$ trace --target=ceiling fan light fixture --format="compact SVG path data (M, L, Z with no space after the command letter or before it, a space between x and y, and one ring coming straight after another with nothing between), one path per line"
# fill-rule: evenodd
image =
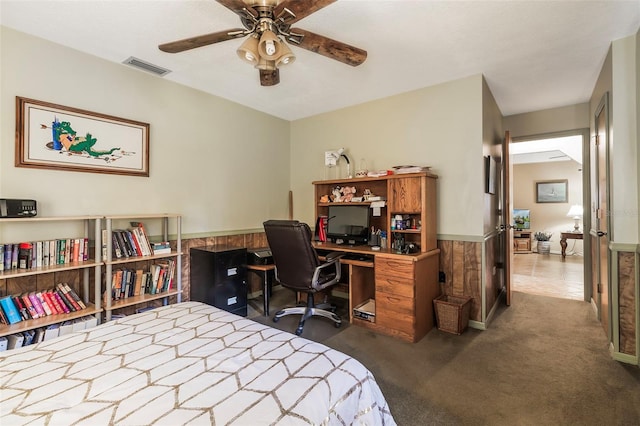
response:
M294 62L296 58L292 51L285 43L281 41L280 45L281 49L281 52L279 56L276 60L276 66L286 65L290 64Z
M258 49L259 40L256 35L251 35L248 39L243 42L241 46L237 49L237 53L240 58L245 61L253 65L257 65L260 57Z
M276 62L275 60L269 60L262 57L261 56L255 68L262 70L269 71L273 71L277 69Z
M262 34L258 46L258 51L260 55L265 58L270 60L274 60L278 58L282 49L282 42L278 38L275 33L269 30L265 30Z

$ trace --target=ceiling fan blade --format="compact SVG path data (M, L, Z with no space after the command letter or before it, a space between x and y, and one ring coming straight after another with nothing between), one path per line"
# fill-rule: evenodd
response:
M296 28L291 28L291 34L302 35L303 37L300 43L296 43L294 39L290 39L292 44L313 52L352 66L357 66L363 63L367 57L366 51L332 39L304 30Z
M285 8L290 10L295 16L295 18L289 19L285 22L290 25L329 5L338 0L307 0L303 1L297 0L285 0L279 4L274 10L274 16L279 16Z
M279 73L279 69L272 70L274 71L268 70L259 70L260 74L260 80L261 86L271 86L276 85L280 82Z
M246 3L242 0L215 0L235 13L239 15L243 15L243 9L248 8Z
M205 46L232 39L243 37L246 35L243 29L236 28L234 29L213 33L192 37L172 42L162 44L158 46L160 50L169 53L177 53L196 48Z

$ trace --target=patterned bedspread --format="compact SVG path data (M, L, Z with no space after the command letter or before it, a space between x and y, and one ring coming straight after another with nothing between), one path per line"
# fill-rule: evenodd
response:
M199 302L187 302L159 308L20 349L0 353L0 422L3 426L23 424L76 425L180 425L184 424L203 425L301 425L314 424L337 425L395 425L387 404L372 374L355 359L325 346L231 314Z

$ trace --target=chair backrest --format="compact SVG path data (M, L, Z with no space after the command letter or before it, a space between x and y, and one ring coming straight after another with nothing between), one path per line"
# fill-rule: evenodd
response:
M312 234L308 224L294 220L270 220L263 223L269 247L272 253L277 273L278 280L283 286L294 289L304 291L312 289L312 278L316 269L320 264L317 254L311 243Z

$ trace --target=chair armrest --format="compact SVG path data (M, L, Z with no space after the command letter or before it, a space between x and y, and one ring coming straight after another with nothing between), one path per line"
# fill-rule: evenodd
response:
M330 252L332 253L328 253L325 257L326 261L330 261L336 258L344 257L345 253L339 252Z
M315 269L314 274L312 278L312 287L317 290L320 290L324 288L334 284L340 280L341 276L341 270L340 259L343 255L339 253L334 252L330 253L326 256L327 260L326 262L320 265ZM334 267L336 275L333 279L321 285L318 284L319 277L321 272L325 269L330 267ZM332 255L336 254L336 256Z

